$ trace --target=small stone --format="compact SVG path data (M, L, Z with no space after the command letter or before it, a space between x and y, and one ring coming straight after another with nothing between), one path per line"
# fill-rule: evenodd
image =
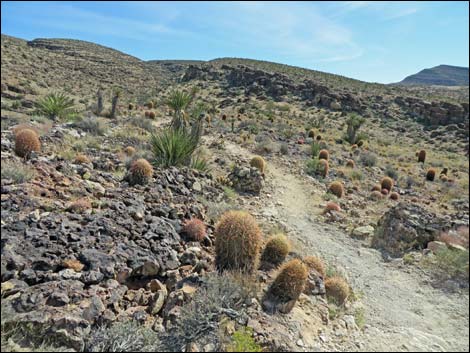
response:
M432 241L427 244L427 249L428 249L434 253L438 252L440 250L446 249L447 247L445 243L440 241Z
M192 187L194 191L201 192L202 190L202 186L200 182L198 181L196 181L192 186Z
M373 227L369 225L368 226L364 226L355 228L352 233L352 236L361 239L366 239L374 234L374 227Z

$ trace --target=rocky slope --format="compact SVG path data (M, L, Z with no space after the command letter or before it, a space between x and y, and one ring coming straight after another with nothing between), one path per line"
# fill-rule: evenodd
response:
M430 85L453 86L469 86L469 68L446 65L440 65L435 67L426 69L407 77L398 83L400 85Z
M211 62L179 61L144 61L88 42L65 40L37 40L28 42L2 35L2 139L1 221L2 349L21 351L42 342L76 351L86 350L142 349L145 336L150 340L148 351L226 351L241 332L241 343L251 342L252 348L275 351L412 350L434 351L457 350L468 351L468 230L460 245L449 241L461 227L468 227L468 103L453 91L394 87L366 83L342 77L278 64L240 59L218 59ZM262 267L251 277L215 272L214 228L222 213L232 209L247 209L260 225L264 238L282 231L292 244L287 260L319 255L326 267L324 275L314 269L308 271L308 285L289 314L272 314L262 309L264 294L278 273L275 267ZM143 157L152 161L150 135L169 125L170 111L164 103L173 89L197 90L196 100L205 103L207 112L199 155L207 159L210 173L184 168L156 168L147 186L130 186L125 177L133 160ZM75 100L77 113L67 123L36 115L35 102L48 91L64 88ZM15 131L26 124L40 135L41 150L24 159L15 154ZM123 88L115 120L94 113L95 90L105 82L105 106L115 85ZM348 299L340 305L325 295L326 279L336 276L346 279L350 286ZM348 116L353 111L365 116L362 145L350 144L344 137ZM328 151L329 172L322 177L310 171L314 142ZM201 242L191 240L183 229L187 220L198 217L208 229ZM262 155L268 166L263 172L249 165L253 155ZM370 193L385 175L394 179L392 188ZM332 182L340 182L344 192L338 197L328 191ZM425 179L429 169L445 174L432 181ZM437 248L450 251L452 262L438 256ZM426 162L417 162L416 150L427 150ZM129 320L142 326L133 329L121 324ZM331 201L338 210L324 210ZM4 340L5 331L17 331ZM117 328L113 337L106 327ZM449 245L440 240L443 231Z

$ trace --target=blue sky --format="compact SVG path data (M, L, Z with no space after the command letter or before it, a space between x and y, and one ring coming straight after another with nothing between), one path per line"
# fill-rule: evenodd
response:
M1 33L30 40L36 38L69 38L85 40L108 46L145 60L156 59L196 59L207 60L219 57L241 57L272 61L334 73L366 81L387 83L399 81L408 75L441 64L469 66L469 2L372 2L366 1L344 2L78 2L69 1L48 2L1 1Z

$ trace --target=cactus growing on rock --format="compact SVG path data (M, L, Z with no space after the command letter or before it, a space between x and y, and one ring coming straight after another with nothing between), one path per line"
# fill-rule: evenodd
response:
M426 174L426 180L430 181L434 181L436 173L436 170L434 168L430 168L430 170L429 168Z
M336 203L331 201L327 203L324 210L324 213L327 213L331 211L340 212L341 210L340 206Z
M282 301L297 300L300 295L303 291L308 277L308 273L306 265L300 259L293 259L283 265L274 281L269 288L269 293Z
M264 174L266 166L266 163L264 159L260 156L256 156L252 158L250 162L250 166L257 168L262 174Z
M204 222L199 219L195 218L188 220L184 223L183 227L183 231L191 240L200 241L204 239L206 235L206 227L204 223Z
M331 183L328 190L333 194L339 198L340 198L343 196L344 190L343 186L340 181L336 181L332 183Z
M148 183L153 174L153 169L149 162L143 158L140 158L133 162L129 170L128 176L128 180L130 185L135 185L137 184L144 185Z
M267 262L276 265L278 265L282 263L288 254L290 250L290 246L289 242L287 238L284 234L276 234L269 237L264 248L261 259L263 262Z
M321 174L324 178L328 175L329 169L329 164L328 160L322 159L320 159L318 163L318 171L319 169Z
M306 256L302 261L306 264L307 268L316 270L324 279L326 276L326 268L324 263L319 257L313 256Z
M325 281L325 285L326 293L327 297L332 299L336 304L341 305L346 301L350 294L350 289L348 284L342 277L334 276L336 277L327 278Z
M381 181L381 189L387 189L389 193L391 191L394 185L394 180L389 177L383 177Z
M25 128L18 132L15 137L15 153L19 156L24 158L28 158L32 152L39 152L41 148L40 140L36 132L30 129Z
M262 243L261 231L255 219L248 213L244 211L227 211L221 218L217 224L214 231L215 239L216 265L219 270L240 270L244 272L251 273L257 269L260 248Z
M419 150L418 157L418 162L424 163L426 158L426 152L425 150L421 150L420 152Z
M328 150L323 149L321 150L320 150L318 158L320 159L329 160L329 154Z

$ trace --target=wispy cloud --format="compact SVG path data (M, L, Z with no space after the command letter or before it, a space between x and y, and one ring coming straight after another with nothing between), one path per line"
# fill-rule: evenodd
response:
M399 18L407 16L412 15L418 12L418 9L416 8L406 8L408 9L404 9L394 12L393 11L390 15L386 15L384 19L386 20L390 20Z
M30 23L48 28L54 28L82 33L88 33L96 35L113 36L137 40L148 40L154 35L188 36L192 33L178 29L172 28L164 24L156 22L146 22L142 20L136 20L101 14L96 12L85 10L73 5L67 5L57 4L41 15L27 19ZM17 21L22 22L21 17Z
M383 21L396 19L414 14L419 12L419 2L413 1L346 1L334 3L335 11L332 15L333 18L340 18L358 12L366 12L372 14L379 20L383 20Z

